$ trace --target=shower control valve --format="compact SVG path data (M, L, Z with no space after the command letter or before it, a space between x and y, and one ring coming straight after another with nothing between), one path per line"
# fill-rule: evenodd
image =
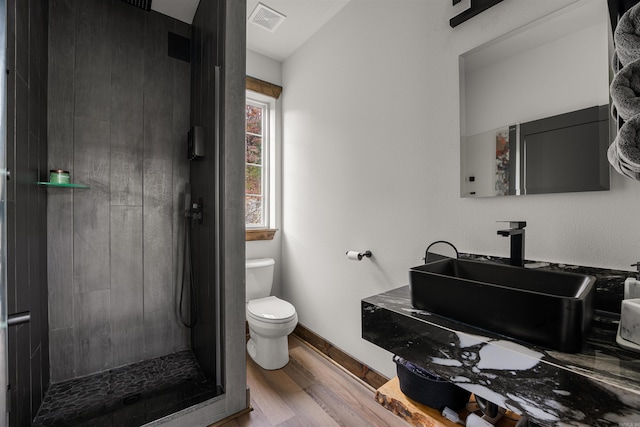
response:
M203 222L203 199L199 198L197 203L192 204L191 215L192 219L197 220L201 225Z

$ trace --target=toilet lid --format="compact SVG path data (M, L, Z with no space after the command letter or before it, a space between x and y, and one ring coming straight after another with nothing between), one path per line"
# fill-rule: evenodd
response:
M296 314L295 309L293 305L288 302L273 296L262 298L249 301L247 305L247 312L251 317L270 322L280 322L288 320Z

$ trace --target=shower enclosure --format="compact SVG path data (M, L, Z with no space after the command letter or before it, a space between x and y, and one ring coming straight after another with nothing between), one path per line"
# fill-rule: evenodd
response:
M8 65L7 165L16 179L8 188L8 311L29 311L32 323L9 330L8 381L12 387L10 425L67 425L141 425L145 424L206 425L247 407L244 367L244 269L243 176L237 172L244 170L244 0L201 0L192 25L116 0L7 0ZM183 270L184 187L190 181L193 200L202 200L203 223L193 223L194 296L200 315L192 329L179 322L179 300ZM187 160L187 131L196 124L205 127L205 156L196 162ZM54 188L35 185L48 179L48 169L69 170L72 181L90 188ZM22 274L28 285L27 294L18 284Z

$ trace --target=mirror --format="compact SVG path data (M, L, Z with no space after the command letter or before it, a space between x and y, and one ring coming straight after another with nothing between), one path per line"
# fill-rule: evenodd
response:
M609 143L609 47L611 34L607 0L582 0L461 55L460 62L461 149L460 188L461 197L482 197L563 192L609 190L609 169L606 152Z

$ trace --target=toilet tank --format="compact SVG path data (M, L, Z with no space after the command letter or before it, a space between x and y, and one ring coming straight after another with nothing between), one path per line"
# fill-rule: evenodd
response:
M270 296L273 282L274 266L275 262L274 259L268 258L264 258L260 259L250 259L246 260L246 301Z

